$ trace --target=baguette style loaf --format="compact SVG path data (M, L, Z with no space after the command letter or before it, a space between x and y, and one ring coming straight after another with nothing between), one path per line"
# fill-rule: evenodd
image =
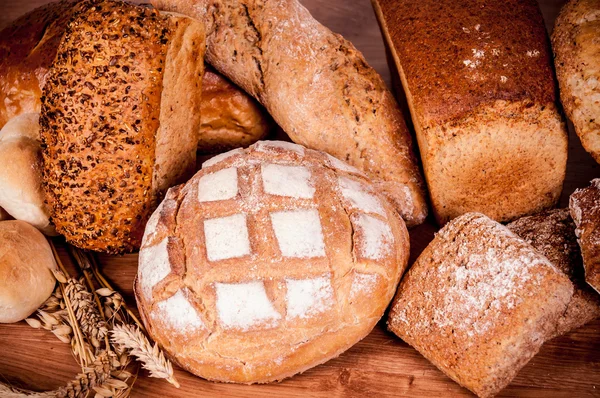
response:
M567 155L567 132L556 104L555 87L548 41L542 17L535 0L485 0L474 2L463 0L372 0L378 19L399 73L412 116L434 213L440 225L469 211L481 212L498 221L506 221L553 206L559 198L565 174Z
M600 86L599 82L600 78L600 0L572 0L565 5L556 21L552 37L552 42L555 55L555 62L556 72L560 88L560 96L567 115L571 120L584 148L600 163Z
M259 100L293 141L313 149L322 150L366 172L392 201L408 226L423 223L427 210L422 180L413 151L413 143L398 105L380 77L366 62L363 56L349 42L317 22L297 0L235 0L231 1L209 0L154 0L153 4L158 8L180 12L197 18L205 22L207 29L207 60L211 65Z
M200 125L201 80L203 71L204 27L200 22L184 16L159 14L156 10L116 1L107 0L80 2L67 28L43 91L40 123L43 147L45 193L57 231L71 243L82 248L114 253L134 250L139 247L145 224L157 201L169 187L182 181L194 171L198 130Z

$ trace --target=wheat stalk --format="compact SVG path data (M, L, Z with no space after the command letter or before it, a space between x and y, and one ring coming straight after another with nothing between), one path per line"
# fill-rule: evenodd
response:
M94 258L81 250L69 247L83 275L80 279L71 277L61 261L52 240L49 242L59 268L53 272L59 283L53 293L37 311L37 318L27 318L26 322L33 328L42 328L50 331L60 340L71 345L72 352L82 368L81 372L65 386L54 391L36 392L10 387L0 383L0 397L12 398L33 397L39 398L56 397L70 397L83 398L93 394L97 397L108 397L123 398L128 397L137 377L126 370L130 363L130 355L138 358L144 368L149 369L151 377L164 378L178 388L179 384L173 374L173 367L155 343L153 347L145 334L145 329L133 312L128 309L123 298L102 275ZM113 328L112 342L107 332ZM134 325L129 324L129 319L134 321Z
M131 325L115 325L111 333L111 339L113 343L120 345L128 349L130 354L136 357L142 363L142 367L150 372L150 377L164 378L178 389L180 385L174 377L172 365L164 356L155 343L153 346L143 333L137 328Z

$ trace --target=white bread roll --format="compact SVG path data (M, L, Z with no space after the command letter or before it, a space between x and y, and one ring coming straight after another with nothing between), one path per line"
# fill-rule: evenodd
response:
M24 221L34 226L46 234L55 235L54 228L50 223L48 209L44 203L44 199L41 182L41 150L39 140L39 114L29 113L12 118L0 131L0 206L9 214L16 219Z
M56 269L56 264L50 247L45 237L37 230L25 222L17 220L0 222L0 323L8 323L17 322L27 317L39 307L51 294L55 285L55 279L50 269Z

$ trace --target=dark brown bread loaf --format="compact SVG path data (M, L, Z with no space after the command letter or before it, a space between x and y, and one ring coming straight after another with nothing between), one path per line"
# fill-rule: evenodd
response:
M200 87L203 70L204 26L199 22L185 16L163 15L153 9L108 0L80 2L67 28L43 91L41 125L44 167L43 173L46 195L57 230L71 243L82 248L111 252L131 251L139 247L145 224L157 200L169 188L194 171L198 129L200 124Z
M567 138L566 129L556 105L555 88L549 45L542 17L535 0L484 0L475 2L466 0L373 0L379 22L398 69L411 112L434 213L442 224L461 214L471 211L481 212L498 221L506 221L553 206L559 198L565 173L567 156Z
M581 254L575 233L575 226L569 213L569 208L551 210L535 215L521 218L507 225L509 229L529 243L542 254L548 258L553 264L569 277L574 286L574 294L565 312L559 319L557 335L561 335L579 327L600 316L600 295L591 288L586 282Z
M366 172L395 204L398 211L409 226L423 222L427 213L427 209L422 180L413 151L411 138L398 105L380 77L366 62L363 56L349 42L317 22L297 0L280 0L276 1L246 0L221 1L217 0L156 0L152 3L159 8L184 13L204 21L207 27L207 60L211 65L259 100L293 141L313 149L322 150Z
M588 284L600 293L600 179L594 179L589 187L577 190L571 195L569 204L570 212L576 226L576 233L581 250L585 271L585 278Z
M403 279L391 307L388 320L389 329L414 347L451 378L481 397L493 396L510 383L519 370L536 354L544 342L555 335L557 324L572 296L573 288L569 279L536 250L505 227L481 214L469 213L455 219L442 228L416 261Z

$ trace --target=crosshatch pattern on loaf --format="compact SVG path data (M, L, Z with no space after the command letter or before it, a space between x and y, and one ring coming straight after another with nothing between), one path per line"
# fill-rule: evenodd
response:
M159 325L155 331L172 329L177 326L161 313L165 301L176 295L179 300L184 296L195 310L185 312L186 322L178 321L177 329L193 344L211 347L221 355L228 355L227 348L213 342L235 339L256 332L256 338L266 332L279 333L284 327L292 344L306 344L315 334L342 329L346 323L354 325L362 319L381 315L368 298L374 294L391 295L404 265L404 242L395 242L395 236L403 236L401 221L387 201L374 192L364 174L326 155L291 143L259 142L248 149L232 151L204 164L202 170L184 186L172 189L149 223L155 229L145 234L137 282L150 317ZM169 275L160 280L165 266L173 269ZM172 241L172 245L165 245L165 239Z

